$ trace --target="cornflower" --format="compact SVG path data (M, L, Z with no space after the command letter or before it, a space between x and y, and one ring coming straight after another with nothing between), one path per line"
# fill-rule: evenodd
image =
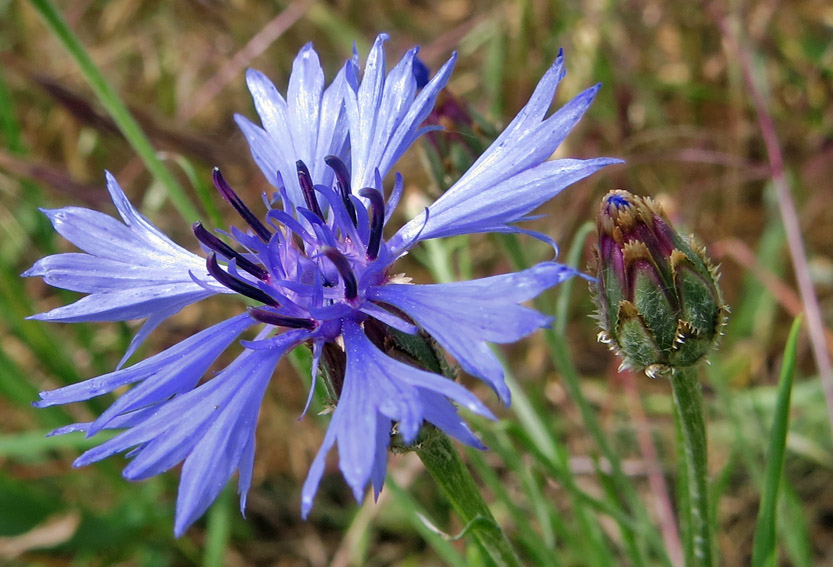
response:
M207 256L206 260L173 243L133 207L109 172L106 185L123 222L95 211L74 207L44 211L58 232L85 252L41 258L24 276L41 276L50 285L89 294L76 302L32 317L50 321L118 321L147 318L116 371L42 394L38 408L81 401L133 385L93 422L60 427L53 435L83 430L89 437L109 428L124 431L79 456L74 466L82 466L125 451L131 460L122 473L130 481L156 476L183 461L174 531L179 537L209 506L237 470L241 513L252 481L256 421L263 396L280 357L303 343L312 346L312 397L323 356L329 390L337 400L329 426L302 489L301 515L309 514L329 450L338 443L340 469L359 503L369 482L378 496L384 482L388 448L394 435L410 445L426 422L470 446L484 448L457 412L458 405L487 418L495 417L479 399L453 380L407 363L386 348L386 339L397 333L432 337L465 371L489 384L506 405L510 397L500 364L487 343L511 343L550 323L552 319L520 304L575 273L552 261L519 272L456 283L416 285L391 270L395 261L424 239L481 232L527 232L513 225L569 185L618 160L608 158L547 160L587 109L600 86L591 87L547 118L556 87L564 75L562 54L543 77L526 106L479 159L447 192L386 240L382 235L404 188L399 173L387 193L382 182L399 157L428 127L422 125L454 68L454 54L427 83L414 78L423 71L414 47L386 74L384 36L380 34L369 53L361 80L357 54L348 60L328 87L313 46L307 44L295 59L285 100L265 75L251 69L245 76L263 127L236 115L256 163L279 192L272 198L264 197L265 215L254 214L215 168L213 183L247 227L214 234L198 222L192 229ZM258 304L130 367L121 367L151 330L183 307L215 294L234 294ZM258 326L254 340L242 340L243 352L218 374L201 383L209 367L245 330Z

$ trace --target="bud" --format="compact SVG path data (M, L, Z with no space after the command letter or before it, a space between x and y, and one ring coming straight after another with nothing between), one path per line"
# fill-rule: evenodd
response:
M599 334L599 341L608 344L623 360L620 370L630 368L644 370L649 377L670 376L675 369L695 365L713 348L726 322L729 310L723 301L717 282L719 273L706 256L704 247L691 235L686 237L676 232L657 203L622 190L614 190L603 197L598 220L598 246L596 253L597 281L592 285L598 306L598 319L603 330Z

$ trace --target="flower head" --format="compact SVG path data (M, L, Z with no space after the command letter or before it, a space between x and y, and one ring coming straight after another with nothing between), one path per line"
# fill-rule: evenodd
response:
M695 365L713 348L727 319L728 307L724 304L717 281L719 274L706 255L704 247L692 236L687 237L676 232L658 204L649 198L640 197L623 190L616 190L608 193L602 200L598 222L599 243L596 254L598 281L594 284L602 330L598 338L623 358L622 367L644 370L650 376L668 375L677 368Z
M242 226L218 235L196 222L192 230L206 253L205 261L175 246L134 211L110 176L107 182L126 224L92 211L67 209L49 215L107 228L109 233L130 235L129 254L114 253L103 228L86 239L67 237L90 253L78 270L62 268L74 258L39 262L26 275L42 275L49 284L92 294L78 302L73 320L101 320L95 296L111 291L137 300L110 314L110 321L145 317L155 323L188 303L217 292L247 297L255 306L133 366L41 395L40 407L83 400L135 384L93 423L67 426L56 433L81 430L92 436L103 429L124 429L122 433L83 454L75 463L81 466L126 450L132 460L123 473L131 480L157 475L184 460L177 506L176 533L180 534L205 511L237 469L242 510L251 481L258 407L279 358L294 347L307 343L313 351L313 388L322 360L329 361L329 379L338 398L329 428L302 490L302 515L309 514L329 449L337 442L343 475L359 501L370 482L378 495L384 480L388 449L394 431L406 445L413 442L426 421L468 445L482 447L458 413L457 406L492 419L492 414L475 396L454 381L394 357L387 340L396 334L427 334L451 354L465 371L489 384L506 404L510 400L500 364L487 344L513 342L550 323L550 318L520 304L574 274L570 269L550 261L520 272L459 283L416 285L391 270L394 262L420 241L441 236L492 231L522 231L513 224L568 185L617 160L606 159L546 161L590 104L597 87L588 90L547 118L556 86L563 75L561 55L544 77L527 106L466 174L432 205L386 240L383 233L404 186L398 173L388 193L382 183L395 162L425 129L422 124L453 68L454 56L420 88L415 77L424 73L413 48L386 74L383 44L386 37L380 35L369 54L361 80L355 54L326 89L317 54L308 45L296 57L286 101L262 74L250 70L247 79L263 128L237 116L257 163L279 192L265 201L266 212L254 212L215 169L212 180L222 196L240 216ZM209 381L199 382L220 353L254 325L259 329L254 340L242 341L243 353ZM136 281L125 277L87 284L102 265L116 274L137 273ZM148 301L144 289L155 286L163 290Z

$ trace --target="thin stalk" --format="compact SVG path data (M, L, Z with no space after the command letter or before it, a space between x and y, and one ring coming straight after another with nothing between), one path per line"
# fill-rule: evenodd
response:
M466 527L492 559L498 567L506 567L521 566L522 564L501 528L495 520L464 462L448 437L438 432L420 445L416 451L427 469Z
M470 472L449 438L439 430L434 430L415 445L415 451L438 486L464 524L464 533L471 533L498 567L519 567L523 565L502 529L495 520ZM399 351L418 361L423 368L452 379L450 372L441 355L432 344L419 335L410 335L390 329L390 336Z
M206 536L203 557L203 567L222 567L226 561L226 554L230 541L233 509L235 500L233 487L228 484L210 510L208 515Z
M783 475L787 438L789 430L789 418L791 397L796 359L797 341L801 326L801 316L795 319L785 348L779 384L774 418L770 438L766 469L766 478L759 511L754 540L752 560L753 567L767 567L776 565L776 542L777 504Z
M680 512L688 516L687 545L691 550L687 563L688 567L713 567L713 539L708 494L707 442L704 410L701 387L695 366L676 370L671 379L673 398L682 447L681 453L683 460L681 467L685 472L685 483L687 490L680 497Z
M150 172L165 188L172 203L188 223L199 219L199 214L176 179L159 158L151 143L125 105L92 60L87 51L60 13L49 0L30 0L30 4L35 8L51 31L78 66L98 99L117 125L120 131L143 161Z
M770 165L770 173L786 235L796 281L806 314L806 319L813 352L827 405L829 421L833 424L833 369L825 337L826 329L822 312L810 273L809 264L802 236L802 231L791 188L786 175L784 159L773 119L767 107L767 102L759 85L766 86L764 74L754 75L751 57L741 44L741 40L722 15L717 14L716 19L729 48L735 53L743 74L745 85L753 103L758 119L762 137Z

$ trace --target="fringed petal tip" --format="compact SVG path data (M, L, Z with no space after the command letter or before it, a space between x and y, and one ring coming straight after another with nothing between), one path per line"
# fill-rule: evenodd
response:
M31 406L38 409L43 409L54 405L58 402L55 402L48 400L49 391L45 391L39 393L40 400L38 400L31 402ZM51 436L57 433L53 431L46 436Z

